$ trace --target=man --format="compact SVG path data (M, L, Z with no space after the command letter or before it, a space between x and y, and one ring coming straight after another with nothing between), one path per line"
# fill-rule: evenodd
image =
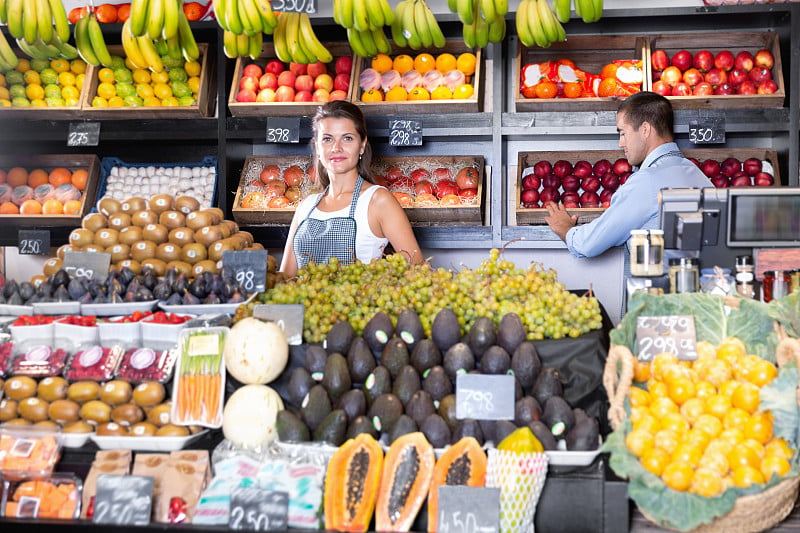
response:
M672 107L668 99L653 92L639 92L625 99L618 108L616 124L620 139L619 144L635 171L613 196L610 205L602 215L589 223L581 226L576 226L578 216L570 216L563 205L551 203L546 206L549 213L545 220L551 228L566 244L571 254L576 257L594 257L612 247L624 244L629 239L631 229L655 229L659 227L658 192L665 188L701 188L714 186L695 164L683 157L673 139L674 120Z

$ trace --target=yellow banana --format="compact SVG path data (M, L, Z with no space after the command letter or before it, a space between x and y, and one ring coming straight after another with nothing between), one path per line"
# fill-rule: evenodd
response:
M506 21L504 17L497 17L493 22L489 23L488 34L488 38L489 42L496 43L500 42L504 39L506 30Z
M137 68L147 68L147 63L139 48L136 38L131 31L131 20L130 18L123 23L121 34L121 40L124 52L129 61ZM76 43L77 41L77 31L76 33Z
M394 19L390 26L393 42L400 47L407 47L407 40L403 32L402 22L403 18L403 13L408 5L405 1L400 1L395 8Z
M365 49L367 53L367 57L375 56L378 52L378 47L374 40L371 30L368 30L363 32L359 32L359 35L362 45Z
M75 25L75 29L74 33L76 45L80 56L86 63L95 66L99 65L100 63L94 51L89 37L88 30L89 14L85 14Z
M375 28L371 30L372 38L376 45L377 49L379 53L387 54L391 54L392 50L391 44L388 40L382 28Z
M165 8L165 4L166 0L149 0L149 4L147 28L147 34L151 40L155 40L161 36L164 22Z
M341 11L341 0L333 0L332 7L333 18L335 23L342 26Z
M426 5L423 0L417 0L414 5L414 23L423 48L429 48L433 46L433 37L428 22L427 14L425 13Z
M65 9L61 0L48 0L49 6L51 12L56 34L58 36L62 43L67 43L70 38L70 32L69 23Z
M7 0L7 20L8 30L12 37L16 39L22 38L24 34L23 22L22 20L23 4L24 0Z
M494 21L497 15L495 8L494 0L480 0L480 8L483 14L483 18L488 22Z
M249 53L249 46L250 38L247 34L243 33L237 35L237 56L242 57L246 57Z
M248 55L252 60L256 60L260 57L263 45L263 33L260 32L255 35L249 38L249 50Z
M570 19L570 0L553 0L553 10L557 19L562 23L567 23Z
M147 30L148 24L149 0L131 0L131 11L129 19L130 21L131 19L130 30L133 36L137 36L144 35Z
M26 0L23 5L22 15L23 29L23 37L30 46L38 37L37 1Z
M369 16L366 4L366 0L352 0L353 8L353 24L354 28L360 31L364 31L371 28Z
M321 61L324 63L329 63L333 60L333 56L329 50L319 41L313 30L310 19L307 13L302 13L299 15L300 21L300 35L304 48L311 54L316 57L317 61Z
M6 24L7 22L7 0L0 0L0 24Z
M200 51L188 21L182 8L179 10L178 17L178 37L180 41L181 50L186 61L195 61L199 59L200 55Z
M475 27L476 43L478 47L483 48L487 46L489 41L489 23L480 16L476 16L474 23Z
M547 39L551 43L557 41L558 35L558 30L555 26L558 22L548 4L546 0L537 0L537 8L544 33Z
M347 28L347 34L348 42L351 48L356 55L363 58L371 57L362 43L361 38L360 32L359 32L353 28Z
M287 23L287 42L290 54L296 63L308 64L313 62L306 54L300 43L300 24L299 13L285 13L290 17Z
M231 31L225 19L225 15L226 9L225 4L225 0L212 0L212 4L216 20L219 26L225 31Z
M446 39L432 11L426 3L424 8L429 30L430 31L434 47L439 48L443 48L446 43Z
M0 57L3 61L9 65L11 69L15 68L18 64L18 58L2 32L0 32Z
M236 58L238 56L237 39L237 35L227 30L223 30L223 45L225 56L230 59Z
M408 4L403 13L402 29L407 41L407 46L415 50L419 50L422 46L421 39L415 24L415 3L411 0L406 0L407 4Z
M504 17L508 11L508 0L494 0L495 10L498 16Z
M244 27L239 12L237 0L227 0L225 4L225 18L228 26L232 32L238 35L244 31Z
M102 30L98 21L93 13L91 13L87 22L87 29L90 42L95 55L101 64L108 67L112 66L112 59L105 42L102 34Z
M139 45L139 49L147 64L149 69L154 72L158 73L163 71L163 63L155 47L153 40L146 35L136 37L137 44Z
M462 23L466 25L468 24L472 24L476 15L474 9L474 4L473 0L457 0L457 12Z
M260 14L264 33L271 34L278 23L277 17L272 9L271 4L268 0L255 0L256 6Z
M352 28L355 26L354 17L354 10L355 12L354 2L359 0L340 0L340 17L342 21L341 24L346 29Z
M394 21L394 13L388 0L376 0L378 1L383 12L384 20L384 25L391 25Z
M384 14L382 7L380 3L381 0L360 0L364 5L368 15L370 29L380 28L385 25Z
M27 0L30 2L36 2L36 10L38 33L39 38L45 43L49 43L53 39L54 29L50 7L48 0Z
M242 19L248 19L250 25L254 33L263 33L263 24L260 12L254 0L239 0L240 4L240 12L242 15Z
M539 13L537 0L530 0L527 6L528 13L527 18L529 25L535 44L540 47L546 48L550 46L550 42L547 38Z
M161 36L167 40L174 38L178 35L178 10L182 11L182 0L180 5L177 0L164 0L164 17Z
M276 54L279 60L285 63L292 62L292 57L288 48L288 43L286 39L286 29L288 18L285 14L281 14L278 18L278 26L275 28L273 36L273 41Z
M519 5L515 14L515 22L517 35L522 45L526 47L532 47L535 43L529 27L529 23L527 19L527 4L532 0L521 0Z
M60 38L57 33L55 33L52 40L50 44L51 44L57 48L61 57L65 59L71 60L78 57L78 52L76 48L67 42L63 42Z

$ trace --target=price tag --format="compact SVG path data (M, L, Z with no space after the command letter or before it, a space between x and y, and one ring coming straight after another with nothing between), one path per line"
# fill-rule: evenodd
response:
M260 304L253 307L253 317L261 319L275 322L283 329L289 345L298 345L302 344L302 340L304 319L304 304Z
M281 117L275 116L267 118L266 142L271 143L299 143L300 117Z
M500 488L456 486L442 485L438 489L438 496L439 508L437 522L437 532L442 533L495 533L500 531Z
M263 292L266 286L267 266L267 260L268 252L265 250L248 250L234 251L223 251L222 263L224 269L233 273L235 279L248 294L255 292Z
M469 418L480 420L514 420L515 400L514 395L515 385L513 375L497 375L461 374L456 378L456 418L461 419Z
M237 488L231 493L229 524L229 528L235 530L269 531L274 530L285 530L288 526L288 493L261 489L254 487Z
M705 117L698 119L690 120L689 125L689 141L694 144L721 144L726 142L725 131L725 118L720 116L718 117Z
M96 491L92 521L99 524L126 525L147 526L150 522L154 481L152 477L146 476L100 474L97 478Z
M102 280L106 278L109 270L111 254L103 252L89 252L67 251L64 255L63 265L66 271L71 277Z
M18 242L19 254L24 255L49 255L50 247L50 235L49 231L41 230L21 230L18 231Z
M389 144L393 146L422 146L422 122L419 120L397 119L389 119Z
M694 315L669 315L667 316L638 316L637 321L636 336L637 340L638 360L644 362L650 362L658 353L667 352L674 354L681 360L693 360L697 359Z
M70 122L69 126L67 146L96 146L99 144L100 122Z
M271 0L271 5L273 10L283 12L295 12L313 14L317 12L317 0Z

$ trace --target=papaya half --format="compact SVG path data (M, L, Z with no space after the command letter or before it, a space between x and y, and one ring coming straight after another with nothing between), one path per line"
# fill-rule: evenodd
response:
M453 445L446 449L436 462L428 494L428 531L432 533L437 530L438 508L438 488L443 485L458 486L482 487L485 483L485 477L487 462L487 456L477 440L473 437L463 437Z
M433 447L421 432L413 432L400 437L392 443L385 456L375 512L376 520L376 530L380 532L400 532L409 531L428 493L435 465L435 457Z
M374 509L380 482L383 460L383 452L380 446L370 434L362 433L344 443L332 456L327 467L324 492L325 529L352 532L364 532L368 530Z

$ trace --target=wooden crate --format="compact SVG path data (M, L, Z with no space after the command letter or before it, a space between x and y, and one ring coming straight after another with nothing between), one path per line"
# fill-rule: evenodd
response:
M774 186L781 186L780 173L777 151L773 149L757 148L696 148L694 149L682 149L681 152L688 158L695 158L701 163L706 159L714 159L720 162L729 157L733 157L742 162L749 158L755 157L763 161L768 161L772 168L771 172L775 179Z
M668 34L647 36L646 82L647 90L651 90L653 81L650 53L658 49L663 49L671 57L680 50L688 50L693 54L701 50L707 50L715 55L722 50L729 50L735 55L740 51L747 50L754 54L761 49L769 49L774 57L774 65L772 71L773 78L779 89L775 94L740 95L688 96L668 96L674 109L695 109L762 108L778 108L783 107L786 95L780 51L779 39L776 32L743 32L727 33L717 32L709 33L702 33Z
M450 100L420 100L400 102L361 102L361 96L363 92L358 85L358 79L361 73L370 66L370 59L359 58L357 72L355 77L353 102L359 105L365 114L437 114L460 113L474 113L482 111L483 93L485 92L484 81L482 50L469 48L460 40L448 40L443 48L427 51L435 57L439 54L448 52L457 57L463 52L470 52L476 55L476 69L474 74L466 78L466 83L472 83L474 90L472 97L468 99ZM393 45L390 56L393 58L401 54L406 54L414 57L424 51L400 47Z
M78 214L70 215L20 215L16 214L0 215L0 224L7 224L13 227L22 226L28 227L39 226L64 226L79 227L83 218L94 206L99 179L100 169L100 160L95 154L76 154L54 155L48 155L24 156L0 155L0 168L7 170L16 166L24 167L29 171L39 168L49 171L58 167L63 167L72 171L83 168L88 170L88 179L81 198L81 207Z
M200 89L196 104L191 106L157 107L123 107L111 108L91 107L92 100L97 94L99 67L89 66L86 73L86 83L84 89L88 84L88 90L84 92L82 103L83 116L94 119L152 119L169 118L186 119L207 117L213 115L215 101L214 96L216 92L216 74L210 71L213 63L213 53L209 53L209 45L205 43L199 43L201 71L200 76ZM110 54L125 57L122 45L113 45L108 47Z
M269 60L277 58L273 43L264 43L261 56L255 61L241 57L237 59L227 104L232 116L313 116L321 102L237 102L236 98L243 71L247 64L254 63L263 68ZM356 72L356 65L357 61L348 43L329 43L325 45L333 55L335 59L342 56L353 56L353 62L350 75L350 84L347 95L347 101L352 100L357 79ZM328 64L329 72L333 72L333 64Z
M618 109L621 98L613 97L534 99L525 98L520 92L521 82L521 73L524 66L530 63L540 63L562 59L571 59L579 70L592 74L599 75L603 66L616 60L644 60L643 65L647 63L646 42L645 38L632 35L577 35L569 37L566 41L554 43L548 48L528 48L519 43L514 66L514 99L517 112L611 110Z

